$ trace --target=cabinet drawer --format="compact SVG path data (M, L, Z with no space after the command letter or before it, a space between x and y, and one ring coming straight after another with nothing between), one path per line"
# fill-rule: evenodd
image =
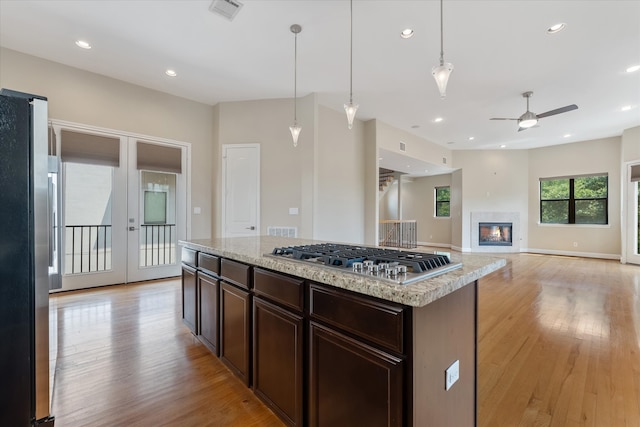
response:
M181 253L181 259L182 263L189 265L193 267L197 267L197 256L198 252L194 250L187 248L183 247Z
M403 353L404 349L403 334L404 318L405 314L403 306L390 303L385 303L359 297L345 292L315 284L311 284L309 289L310 295L310 314L313 319L321 321L380 345L399 353Z
M218 276L220 275L220 258L218 257L201 252L198 252L198 267L203 270L210 274Z
M251 267L247 265L238 262L223 258L221 260L220 273L222 277L235 284L242 287L249 289L250 287L250 277Z
M303 280L287 276L258 268L254 268L253 279L253 286L255 294L260 295L300 312L303 310L304 304Z

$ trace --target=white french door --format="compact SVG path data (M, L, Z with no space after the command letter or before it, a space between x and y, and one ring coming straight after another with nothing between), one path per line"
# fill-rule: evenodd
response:
M62 290L78 289L176 276L180 274L177 240L187 238L188 161L190 148L189 144L128 135L120 135L116 132L60 122L53 125L58 139L57 144L62 162Z
M223 149L222 180L223 193L222 208L222 223L223 237L230 237L253 236L260 234L260 144L224 144Z

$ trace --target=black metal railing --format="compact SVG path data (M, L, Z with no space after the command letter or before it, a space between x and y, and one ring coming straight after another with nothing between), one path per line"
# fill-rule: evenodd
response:
M112 234L111 225L65 225L66 240L65 263L65 274L72 274L103 271L112 269L111 248Z
M176 237L175 224L142 224L140 227L140 267L150 266L169 265L175 263Z

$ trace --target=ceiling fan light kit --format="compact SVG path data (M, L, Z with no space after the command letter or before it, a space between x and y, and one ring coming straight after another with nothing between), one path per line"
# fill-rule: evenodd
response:
M518 121L519 128L518 131L525 130L535 126L541 118L548 117L554 115L559 114L578 109L577 105L573 104L563 107L545 112L546 113L536 114L530 111L529 110L529 99L533 96L533 91L528 91L521 94L526 100L526 112L518 118L492 118L489 120L513 120Z

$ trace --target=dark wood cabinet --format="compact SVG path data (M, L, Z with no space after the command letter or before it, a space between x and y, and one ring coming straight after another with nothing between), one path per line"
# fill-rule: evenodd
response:
M195 335L198 333L197 327L198 325L197 321L198 317L197 302L197 274L196 269L183 264L182 267L182 313L183 321Z
M291 426L303 426L303 398L305 394L303 390L303 349L304 325L303 317L260 298L254 298L253 303L253 384L254 392L287 424Z
M379 427L403 427L403 362L401 358L370 346L315 322L310 322L309 427L343 427L356 426Z
M251 304L251 293L223 281L220 286L220 358L246 385L250 385L250 342L251 326L250 322Z
M218 278L199 272L197 277L200 300L199 298L199 333L201 341L215 354L219 356L219 298L220 282Z

